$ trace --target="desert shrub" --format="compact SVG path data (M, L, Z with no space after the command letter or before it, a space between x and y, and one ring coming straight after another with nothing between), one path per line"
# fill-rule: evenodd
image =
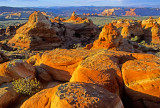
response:
M139 40L138 36L134 36L136 37L132 37L131 40L132 41L137 42Z
M78 43L73 45L73 49L82 49L83 48L81 44L82 43Z
M155 55L159 57L160 57L160 52L157 52Z
M142 41L138 44L144 45L144 46L148 44L143 40L144 41Z
M34 94L39 91L41 87L40 88L39 81L38 82L36 78L31 80L25 78L21 78L16 80L15 80L12 82L14 89L17 93L25 94L26 95L30 95Z

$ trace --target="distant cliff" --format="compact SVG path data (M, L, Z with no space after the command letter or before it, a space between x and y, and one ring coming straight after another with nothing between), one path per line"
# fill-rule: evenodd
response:
M98 14L104 16L160 16L160 8L138 8L134 7L136 8L130 7L119 7L103 6L87 6L71 7L56 7L40 8L36 8L38 7L34 8L35 7L30 8L29 7L27 8L8 7L3 7L5 6L1 7L0 8L0 14L1 14L5 12L15 12L13 13L22 12L37 11L41 11L53 13L56 15L61 16L70 16L70 14L74 11L78 14L90 16L90 15L94 15L96 12L96 16ZM9 15L8 17L10 17Z
M106 9L102 12L98 15L107 16L159 16L160 14L160 8L113 8L111 9Z

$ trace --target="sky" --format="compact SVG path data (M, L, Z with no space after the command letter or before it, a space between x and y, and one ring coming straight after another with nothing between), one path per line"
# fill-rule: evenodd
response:
M19 7L37 7L41 6L45 7L58 6L144 6L159 5L160 7L160 0L0 0L0 6L4 6Z

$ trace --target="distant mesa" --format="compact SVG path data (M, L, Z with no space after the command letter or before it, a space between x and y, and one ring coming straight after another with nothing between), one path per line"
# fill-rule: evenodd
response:
M126 14L123 16L139 16L141 15L137 15L135 11L135 8L131 8L130 11L126 11Z
M109 9L106 9L101 13L98 15L107 16L139 16L141 15L137 15L136 11L135 13L136 8L128 8L130 9L124 8L113 8Z

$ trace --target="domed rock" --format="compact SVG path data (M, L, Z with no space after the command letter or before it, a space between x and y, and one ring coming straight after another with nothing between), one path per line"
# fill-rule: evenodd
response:
M17 100L19 96L17 92L16 94L16 91L14 91L11 83L7 83L9 84L3 84L3 86L0 86L0 108L8 108L8 106L12 104Z
M160 82L159 73L160 75L160 58L159 58L155 56L143 55L141 53L140 58L137 56L140 59L138 60L133 60L127 61L127 62L123 64L122 69L122 74L125 85L125 89L126 95L134 101L139 100L146 100L156 102L160 102L159 84ZM144 57L141 57L142 56Z
M51 105L51 97L54 93L56 89L56 86L55 88L45 89L37 93L23 103L20 108L52 108L50 107Z
M23 60L13 60L15 61L6 62L2 64L0 64L0 71L1 69L0 74L0 84L4 83L5 82L9 82L19 78L24 78L31 79L35 78L35 72L36 74L35 69L32 65L31 65L27 63L22 61Z
M102 50L103 51L94 52L93 55L87 58L81 62L76 69L73 74L70 80L70 82L78 82L93 83L97 84L103 87L109 91L111 92L119 95L122 89L123 84L122 79L120 68L119 69L118 62L119 60L116 58L112 56L110 56L108 51Z
M52 48L59 46L61 44L61 40L57 35L53 28L52 30L51 24L47 17L42 14L41 12L37 11L35 11L35 12L31 14L27 23L21 27L16 31L16 35L8 42L9 45L13 45L15 47L19 47L19 46L23 48L32 49L54 49Z
M56 91L52 97L51 106L51 108L65 108L63 107L70 108L90 108L88 107L95 108L123 108L123 105L120 99L117 95L111 93L105 89L98 86L94 84L82 83L67 83L59 85Z
M86 58L89 53L89 50L72 50L60 49L56 49L53 51L45 52L42 56L39 63L39 66L46 70L51 76L52 74L53 79L61 81L69 81L74 71L80 62Z

